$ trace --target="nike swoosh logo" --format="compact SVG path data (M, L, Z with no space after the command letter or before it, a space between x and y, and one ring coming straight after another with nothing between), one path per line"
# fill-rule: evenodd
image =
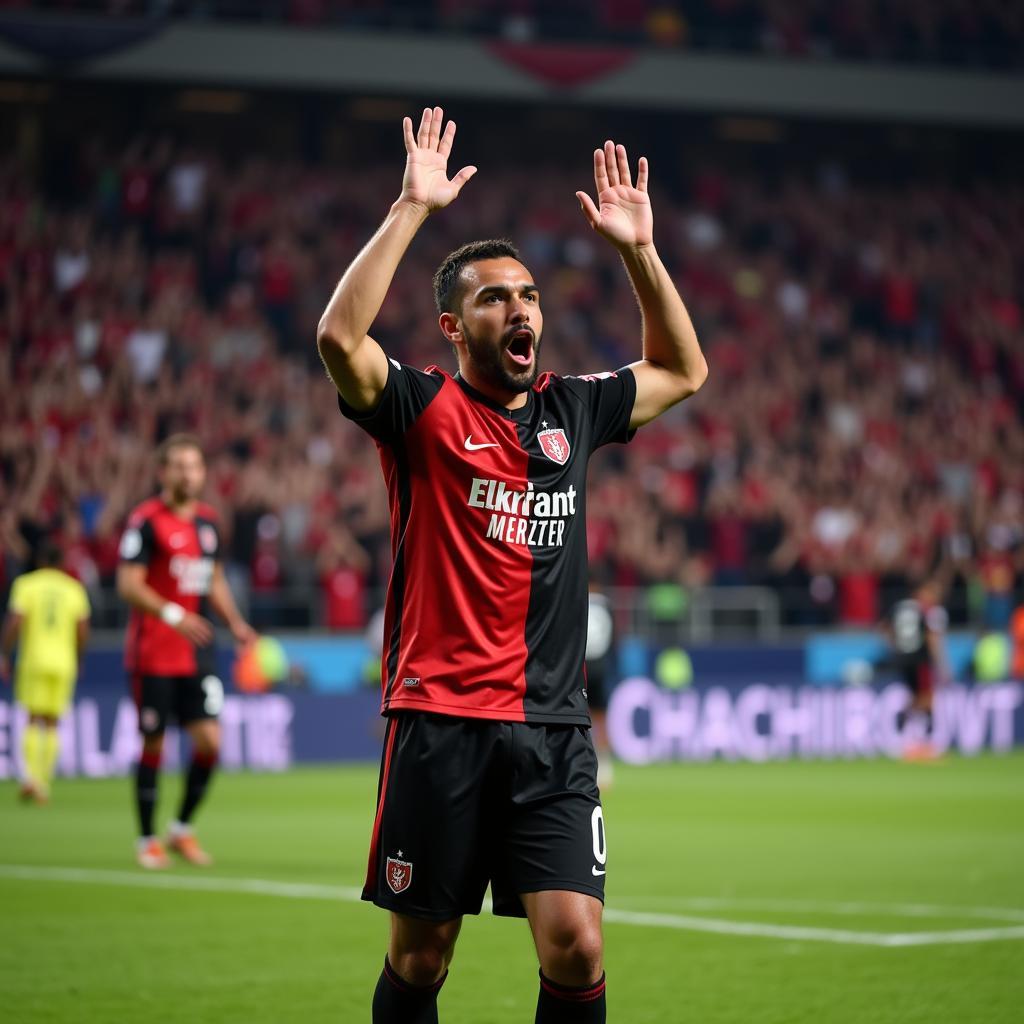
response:
M464 446L467 451L475 451L492 447L500 447L500 445L496 443L473 443L471 439L472 435L470 435L465 439Z
M597 869L596 866L592 866L592 872L594 876L606 875L606 871Z

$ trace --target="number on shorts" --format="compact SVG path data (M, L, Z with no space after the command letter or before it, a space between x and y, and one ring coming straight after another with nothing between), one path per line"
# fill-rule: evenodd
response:
M204 692L204 709L209 716L218 716L223 708L224 700L224 692L223 685L220 679L212 674L203 678L201 685Z
M592 814L593 851L594 857L598 864L605 865L607 856L606 843L602 806L597 804Z

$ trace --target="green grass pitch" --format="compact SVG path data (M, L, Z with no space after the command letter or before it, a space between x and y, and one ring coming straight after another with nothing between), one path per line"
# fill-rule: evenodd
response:
M1024 755L914 765L885 762L679 765L620 769L605 802L609 851L606 938L610 1021L788 1024L1018 1022L1024 1014ZM376 783L375 767L299 769L284 775L223 775L199 818L200 834L218 862L207 872L180 866L156 877L134 868L129 781L58 781L48 808L20 806L12 783L0 785L0 1019L11 1022L364 1022L384 953L386 914L351 897L362 879ZM442 1021L481 1024L532 1021L538 981L526 925L485 914L467 920L440 1007ZM178 798L178 779L163 778L162 821Z

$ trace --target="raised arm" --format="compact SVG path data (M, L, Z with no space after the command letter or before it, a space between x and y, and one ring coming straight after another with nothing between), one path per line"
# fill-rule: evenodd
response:
M425 108L416 136L410 117L402 120L407 159L401 194L392 207L384 222L346 271L332 295L318 326L317 346L328 372L345 402L361 412L375 408L387 380L388 360L379 345L367 333L378 314L397 267L418 229L430 214L452 202L477 168L465 166L450 181L447 176L447 164L457 125L450 120L442 133L443 111L441 107Z
M597 205L585 191L575 193L592 228L615 245L622 258L638 300L642 317L643 359L631 365L636 381L636 394L630 427L642 426L699 389L709 373L691 321L684 304L653 243L653 215L647 189L649 164L644 156L639 159L636 188L633 184L625 147L609 141L593 154Z

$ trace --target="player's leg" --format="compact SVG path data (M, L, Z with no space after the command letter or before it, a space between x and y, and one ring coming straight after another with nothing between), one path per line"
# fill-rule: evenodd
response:
M206 719L189 723L185 727L191 739L192 750L190 763L186 772L184 789L176 823L181 826L190 825L197 809L207 793L212 776L220 757L221 737L220 723L215 720Z
M900 659L897 668L909 692L907 701L903 708L896 714L896 725L898 731L906 741L906 729L914 710L919 682L919 678L916 663L905 659Z
M36 777L37 781L36 801L40 803L48 802L59 750L58 717L52 713L32 714L30 721L40 732L40 748L38 753Z
M69 703L73 681L61 675L44 674L28 679L19 679L17 693L19 702L28 710L28 719L22 740L23 778L20 793L23 799L30 799L39 804L48 802L58 751L57 722Z
M928 662L922 662L917 668L914 692L911 706L913 718L917 726L917 740L905 750L904 756L912 760L931 760L936 756L932 743L933 719L934 678L932 665Z
M933 724L933 678L932 667L929 662L915 661L905 666L904 677L911 695L904 711L896 720L904 741L903 757L912 761L931 759L934 755L931 740Z
M36 707L33 717L42 729L42 739L38 765L38 771L42 789L41 797L44 801L48 798L56 768L59 751L59 736L58 727L60 718L66 713L70 705L75 683L74 677L63 675L56 675L47 679L44 704Z
M918 671L918 685L914 703L915 709L922 718L925 735L930 741L933 729L934 677L933 665L929 662L920 664Z
M603 904L596 897L573 891L542 891L522 894L522 900L530 925L540 965L540 987L536 1017L537 1024L576 1024L595 1024L606 1020L605 987L601 922Z
M492 880L495 913L528 917L540 964L540 983L536 1021L540 1024L554 1022L603 1022L606 1014L601 920L607 859L603 814L596 782L597 760L589 729L577 726L516 725L510 801L496 821L498 847L504 853Z
M185 772L183 792L177 816L170 826L168 836L168 846L189 862L198 866L208 866L213 863L212 857L200 847L193 830L192 821L197 810L206 795L220 755L221 733L218 717L223 707L223 686L219 678L212 674L180 678L174 694L174 714L191 739L191 757Z
M389 719L382 754L377 804L363 896L391 912L391 934L387 957L373 997L373 1024L437 1021L437 994L444 980L464 913L479 913L489 874L481 853L479 816L486 801L483 786L490 773L489 763L503 728L500 723L477 722L409 712Z
M166 853L155 833L154 820L158 791L158 782L171 689L173 678L157 676L142 676L133 678L133 693L139 713L139 728L141 736L141 753L136 769L134 793L139 829L139 837L137 845L137 863L146 869L160 869L169 865Z
M41 718L30 710L22 737L22 776L19 794L22 799L28 801L45 802L47 790L44 781L43 759L45 726Z
M446 921L430 921L392 912L389 948L374 994L372 1006L372 1024L435 1024L438 1020L437 995L447 976L462 921L461 917Z
M18 796L24 801L34 800L39 787L39 764L42 747L42 732L37 723L33 721L33 710L37 702L37 680L28 677L19 671L15 684L15 703L28 711L28 718L21 736L21 776Z
M22 800L31 801L35 796L39 788L39 763L42 746L42 732L29 710L28 719L21 737L21 752L22 756L21 781L19 788L19 795ZM23 705L25 701L19 700Z

